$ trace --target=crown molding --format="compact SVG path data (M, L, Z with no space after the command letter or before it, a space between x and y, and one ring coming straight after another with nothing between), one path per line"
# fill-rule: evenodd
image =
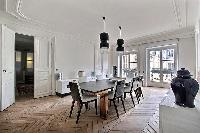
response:
M189 27L178 29L168 31L164 31L159 33L153 34L148 35L135 38L128 40L126 43L127 46L134 45L136 45L148 43L159 41L167 40L171 40L179 38L183 38L194 37L195 33L195 28L196 27L193 26Z

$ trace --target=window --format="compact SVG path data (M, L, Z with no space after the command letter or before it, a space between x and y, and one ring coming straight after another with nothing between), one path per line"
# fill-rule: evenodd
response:
M15 66L16 64L16 72L20 72L21 70L21 62L22 58L21 60L22 56L21 58L21 52L20 51L16 51L15 53L16 61Z
M16 53L16 62L21 62L21 52L19 51L14 52Z
M129 55L123 55L122 58L122 69L129 69Z
M137 69L137 54L135 52L134 54L130 54L129 68L132 69Z
M134 69L137 70L137 53L128 53L123 55L122 56L122 75L125 76L126 76L129 71Z
M27 53L27 67L28 69L32 69L33 67L33 53Z
M130 54L126 54L122 56L122 69L137 69L137 54L135 53L128 53Z

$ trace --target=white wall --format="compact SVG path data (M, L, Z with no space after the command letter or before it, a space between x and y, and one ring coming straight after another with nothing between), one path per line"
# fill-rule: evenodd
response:
M196 75L196 52L195 39L193 36L192 38L180 39L179 43L178 44L178 48L179 56L178 54L179 64L179 70L182 66L183 67L189 70L195 79Z
M94 72L94 45L90 44L89 44L86 42L78 40L74 38L67 38L66 36L62 36L56 35L55 57L55 68L60 70L57 71L59 72L63 72L64 79L73 78L77 78L78 74L77 76L79 70L82 70L86 72L86 74L90 75L93 70Z
M198 80L200 83L200 18L198 22L198 26L197 29L198 27L196 37L197 37L196 40L197 56L197 68Z
M196 60L197 66L196 64L197 74L197 79L200 83L200 0L199 3L199 16L197 20L195 28L195 32L196 46Z

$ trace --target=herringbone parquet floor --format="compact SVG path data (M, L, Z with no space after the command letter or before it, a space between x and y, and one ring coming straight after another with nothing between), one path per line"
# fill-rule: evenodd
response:
M77 108L75 107L71 118L68 117L71 105L71 96L67 96L63 98L60 98L56 96L52 96L24 101L17 102L4 111L0 113L0 133L8 133L12 132L21 133L34 133L38 132L43 133L47 132L58 133L85 133L108 132L126 132L126 130L131 132L146 132L150 130L148 124L153 122L154 126L153 131L158 132L157 118L156 113L158 109L158 105L161 100L164 96L167 90L165 89L145 88L143 89L144 97L139 105L138 103L134 109L130 97L126 98L125 102L127 113L125 114L122 107L121 103L122 102L118 103L118 107L120 118L117 118L115 110L113 106L109 107L108 119L106 120L101 119L100 117L95 115L95 111L93 103L90 104L90 109L86 111L85 108L83 108L80 119L79 124L75 124ZM133 128L126 128L131 126Z

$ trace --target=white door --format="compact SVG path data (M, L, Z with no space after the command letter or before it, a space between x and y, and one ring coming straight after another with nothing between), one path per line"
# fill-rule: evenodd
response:
M147 84L148 86L163 87L169 87L170 84L169 84L176 73L177 69L177 54L176 47L174 44L173 46L169 46L156 48L148 49L147 54L148 52L148 59L147 76Z
M51 94L52 93L51 84L51 44L49 39L45 37L35 37L34 40L34 76L34 98L37 98L47 96Z
M1 95L1 108L0 106L1 111L2 111L11 105L15 102L15 90L14 83L15 81L14 76L15 56L14 58L15 48L15 32L11 30L4 26L2 26L2 71L2 78Z

